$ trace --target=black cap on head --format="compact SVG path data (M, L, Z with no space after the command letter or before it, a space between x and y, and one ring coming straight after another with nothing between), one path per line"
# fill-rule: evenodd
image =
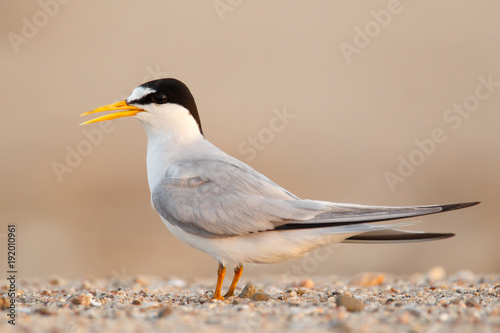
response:
M194 98L186 85L182 82L173 78L165 78L151 81L144 83L139 87L148 88L154 90L155 92L144 96L137 100L131 101L134 104L142 105L154 103L160 104L169 103L174 103L182 106L188 110L197 123L201 134L203 134L200 119Z

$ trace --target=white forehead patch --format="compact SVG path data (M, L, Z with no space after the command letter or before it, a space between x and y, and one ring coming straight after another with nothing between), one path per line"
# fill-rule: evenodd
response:
M145 87L138 87L136 88L135 88L131 95L127 98L127 102L141 99L143 97L151 93L156 92L153 89Z

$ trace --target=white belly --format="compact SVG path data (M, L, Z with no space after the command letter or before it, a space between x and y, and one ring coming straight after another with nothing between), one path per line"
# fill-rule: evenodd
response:
M224 264L265 263L276 263L303 257L310 251L318 247L340 242L355 233L340 232L338 226L333 234L331 228L322 228L301 230L271 231L251 234L244 236L239 236L219 238L205 238L186 232L181 228L171 224L162 217L161 217L168 229L180 240L197 249L207 253Z

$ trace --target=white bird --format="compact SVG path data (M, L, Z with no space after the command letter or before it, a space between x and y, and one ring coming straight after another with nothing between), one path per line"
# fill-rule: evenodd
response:
M441 239L452 237L451 233L427 233L394 229L402 224L373 225L369 223L436 213L473 206L480 202L475 202L445 205L398 207L360 205L301 199L278 185L246 164L222 151L207 140L204 135L195 101L187 86L178 80L171 78L150 81L136 88L126 100L98 108L83 115L104 111L119 111L88 121L83 124L130 116L139 119L148 135L147 158L147 171L152 204L169 230L179 239L193 247L209 254L219 262L217 285L212 298L216 300L224 299L221 290L227 264L235 265L234 278L225 297L232 296L245 263L276 263L302 257L315 248L341 242L404 242Z

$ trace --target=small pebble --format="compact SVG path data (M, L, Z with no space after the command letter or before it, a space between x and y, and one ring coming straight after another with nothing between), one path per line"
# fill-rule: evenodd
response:
M465 305L468 307L477 307L478 305L478 304L475 300L471 298L472 299L468 299L465 301Z
M446 277L446 273L445 269L441 266L436 266L432 268L431 268L428 273L428 277L431 281L435 281L444 279Z
M266 301L270 300L270 296L268 294L260 292L256 292L252 297L251 299L254 301Z
M98 301L96 301L92 299L90 302L90 305L96 307L102 306L102 303Z
M71 296L67 301L68 301L75 305L82 305L86 306L91 304L90 303L92 299L92 295L90 294L80 293L82 294L76 294Z
M346 295L340 295L336 297L336 302L337 306L343 306L345 307L347 311L352 312L363 311L365 306L363 302L353 297Z
M172 279L167 282L167 285L174 287L176 287L181 288L186 286L186 281L179 279Z
M10 302L8 298L6 297L1 297L0 300L0 309L3 310L7 308L9 305L10 307Z
M247 284L242 291L238 296L240 298L251 298L257 291L257 289L251 284Z
M137 277L134 279L134 283L144 287L148 285L149 282L148 282L147 278L143 277Z
M360 278L354 280L353 283L357 285L366 287L373 286L382 285L385 280L385 274L381 273L366 273L359 277Z
M309 288L307 289L314 288L314 284L315 285L313 280L311 279L306 279L301 281L299 286L303 288Z
M166 317L172 313L173 311L171 307L169 306L167 306L163 308L158 312L158 318L161 318Z
M440 317L438 317L440 321L445 322L449 320L450 320L451 317L450 316L448 313L443 313L438 316Z
M51 278L49 281L50 284L54 286L60 286L68 284L66 283L68 282L64 279L60 278Z
M34 312L44 316L48 316L55 315L56 313L52 311L45 307L37 309Z

